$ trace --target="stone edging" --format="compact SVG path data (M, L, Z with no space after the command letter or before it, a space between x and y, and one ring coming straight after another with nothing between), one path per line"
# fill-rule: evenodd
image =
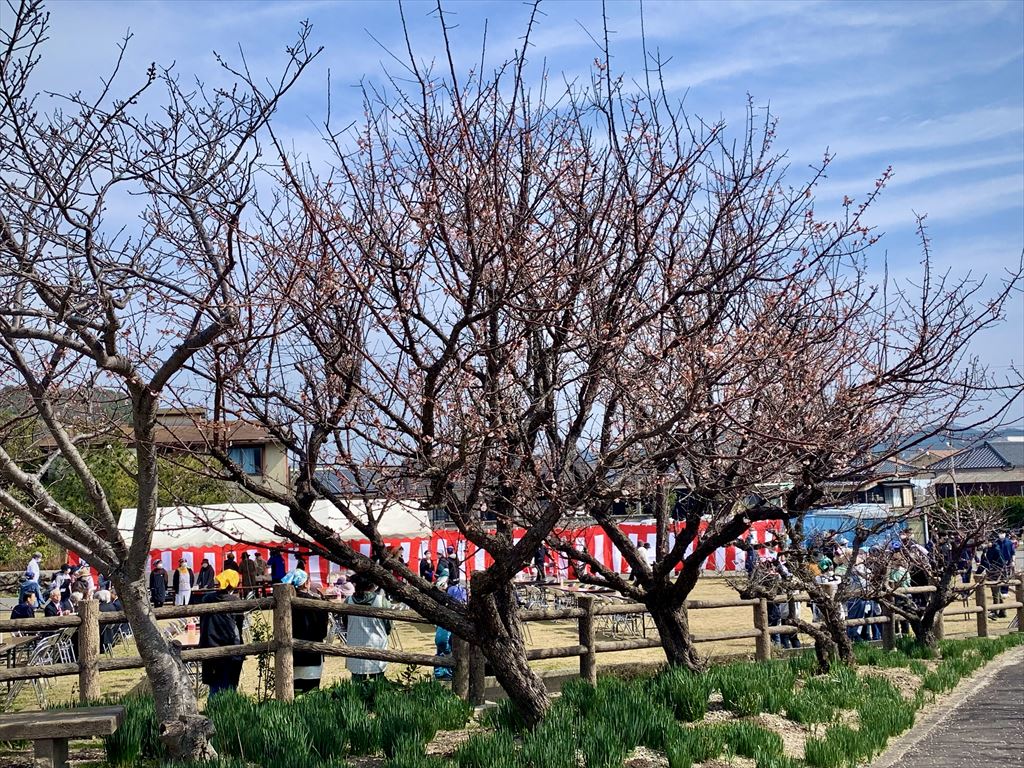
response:
M1024 647L1019 646L1002 654L974 675L960 682L954 690L939 699L941 705L916 722L911 729L891 741L884 752L870 764L870 768L890 768L921 742L949 717L960 706L971 697L997 673L1008 666L1024 663Z

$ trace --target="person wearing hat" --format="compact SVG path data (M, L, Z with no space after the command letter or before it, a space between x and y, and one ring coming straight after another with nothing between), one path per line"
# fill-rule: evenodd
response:
M160 560L154 561L149 580L149 584L152 602L155 607L163 607L166 601L168 588L168 582L167 573Z
M362 646L386 650L391 630L391 620L351 615L343 615L347 632L346 641L349 646ZM386 597L379 591L365 574L357 573L353 578L355 590L354 595L346 600L348 604L379 608L391 608L390 604ZM377 660L354 658L346 658L346 666L355 681L382 677L387 666L386 662Z
M208 559L204 558L201 563L201 567L196 577L196 588L203 590L213 589L215 585L215 572Z
M465 588L460 582L460 578L456 575L451 577L445 591L447 596L460 603L465 604L468 599L468 594Z
M200 631L199 648L213 648L240 645L242 641L242 629L243 613L209 614L200 617ZM202 682L209 687L209 694L211 698L221 691L237 689L241 671L245 656L239 655L202 661ZM240 601L236 591L240 582L240 575L237 570L225 569L215 577L217 589L203 597L202 604Z
M301 694L319 687L323 669L323 654L313 651L297 650L293 652L294 662L294 693ZM292 606L293 638L323 643L326 639L328 627L328 615L326 611ZM306 571L295 571L292 583L296 590L296 597L308 599L320 599L320 595L310 591L310 581Z

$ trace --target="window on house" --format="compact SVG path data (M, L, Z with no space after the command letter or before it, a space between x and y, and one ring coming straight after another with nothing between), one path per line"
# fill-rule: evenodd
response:
M263 475L263 450L262 446L236 446L228 449L228 455L231 460L240 466L245 473L251 475Z

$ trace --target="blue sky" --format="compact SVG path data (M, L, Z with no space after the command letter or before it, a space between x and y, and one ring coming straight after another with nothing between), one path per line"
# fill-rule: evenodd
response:
M901 3L761 2L644 2L647 46L668 60L663 74L674 96L685 99L689 111L710 119L742 120L748 93L757 105L769 105L780 120L778 147L787 149L797 176L828 148L837 159L818 196L825 211L847 195L861 199L888 165L894 166L893 180L868 220L886 234L872 256L879 266L886 258L892 275L912 276L920 259L912 212L925 213L938 267L994 276L1018 262L1024 249L1024 3L1018 1L918 2ZM51 3L52 34L36 87L94 91L124 31L132 30L125 84L141 79L150 60L204 80L217 78L213 50L233 56L241 45L253 69L271 74L283 60L283 50L304 18L313 22L314 41L327 49L282 107L277 126L301 150L318 153L317 129L326 105L326 73L330 69L334 110L359 114L357 82L379 79L390 48L401 51L402 41L396 2L69 2ZM557 73L584 74L598 51L589 34L600 34L600 2L545 2L529 58ZM449 2L448 6L461 67L479 61L481 34L487 21L489 61L494 63L517 48L530 8L518 2ZM608 2L615 67L633 77L643 70L639 2ZM987 335L976 347L983 359L997 368L1024 359L1024 298L1017 297L1006 326ZM430 3L410 2L405 6L417 52L426 60L440 53L438 26Z

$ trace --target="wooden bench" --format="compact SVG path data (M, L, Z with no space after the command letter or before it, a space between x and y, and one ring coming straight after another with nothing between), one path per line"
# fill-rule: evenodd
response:
M34 741L35 768L67 768L68 740L107 736L112 735L118 728L124 719L124 708L120 706L26 712L0 716L0 741L30 740Z

